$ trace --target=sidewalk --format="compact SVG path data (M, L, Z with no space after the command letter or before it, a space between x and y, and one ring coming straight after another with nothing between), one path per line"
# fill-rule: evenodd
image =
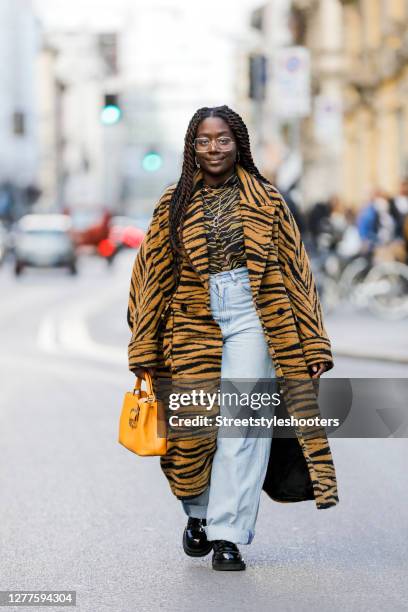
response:
M355 311L349 310L344 307L324 317L326 329L332 343L333 353L337 356L404 363L408 363L408 319L393 321L377 318L365 311Z

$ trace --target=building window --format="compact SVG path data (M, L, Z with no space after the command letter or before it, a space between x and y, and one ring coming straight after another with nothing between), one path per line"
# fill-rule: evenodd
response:
M12 128L13 134L19 136L23 136L25 133L25 115L23 112L19 111L15 111L13 114L12 123Z
M107 75L113 75L117 73L118 69L118 45L117 34L113 32L114 33L105 33L99 34L98 39L98 44L99 52L105 64L107 72Z

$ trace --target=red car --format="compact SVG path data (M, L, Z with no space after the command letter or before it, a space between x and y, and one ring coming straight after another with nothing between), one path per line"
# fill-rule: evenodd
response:
M73 222L73 229L72 231L74 240L77 247L81 247L88 246L97 248L100 242L108 237L110 229L112 216L110 212L106 211L77 211L70 214Z
M130 217L122 216L116 216L111 219L110 229L107 237L98 244L98 251L102 256L107 258L110 263L116 254L121 250L125 248L138 249L140 246L145 236L145 231L137 226L138 221Z
M88 210L74 211L71 215L73 223L73 228L72 232L74 241L77 247L81 250L87 250L91 249L111 263L115 255L121 250L125 248L138 249L145 236L145 231L140 226L147 227L148 221L141 219L136 219L131 217L118 215L113 216L109 211L93 210Z

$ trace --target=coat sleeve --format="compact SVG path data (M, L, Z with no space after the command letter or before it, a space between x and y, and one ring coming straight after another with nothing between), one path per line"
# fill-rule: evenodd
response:
M148 230L135 258L131 276L127 313L127 320L131 333L131 337L128 347L128 354L129 368L132 372L137 367L157 367L158 363L160 350L158 338L159 324L167 303L170 290L171 266L171 257L168 236L163 228L169 225L162 220L163 207L169 199L167 190L159 201L155 208Z
M303 243L298 227L292 214L281 194L277 206L278 221L279 227L278 256L284 284L293 308L303 352L308 365L326 362L327 371L334 366L330 340L324 326L321 304L312 272L310 262Z

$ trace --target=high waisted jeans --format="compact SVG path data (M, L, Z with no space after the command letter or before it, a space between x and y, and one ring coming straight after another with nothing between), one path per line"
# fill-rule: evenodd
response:
M209 487L200 495L182 502L186 515L206 519L207 525L205 529L209 540L222 539L242 544L250 544L254 537L262 487L266 473L271 446L272 428L266 436L264 432L262 437L224 437L218 432L217 447L213 460ZM212 315L221 328L223 340L221 379L243 379L275 378L275 371L268 349L263 329L253 302L247 267L243 267L210 275L210 291ZM230 417L231 415L221 400L220 405L220 415ZM273 406L268 416L273 417Z

